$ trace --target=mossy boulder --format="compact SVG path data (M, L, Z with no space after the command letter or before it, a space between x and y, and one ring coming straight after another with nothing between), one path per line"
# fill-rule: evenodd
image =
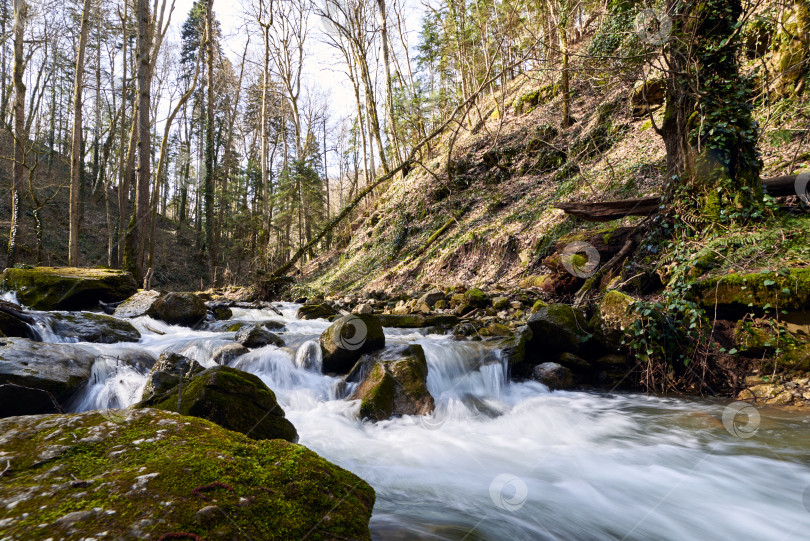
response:
M157 410L132 410L116 424L96 412L68 415L27 416L0 420L0 458L12 466L0 485L0 522L4 536L14 539L75 539L97 537L99 532L107 532L105 538L125 540L160 539L258 539L276 541L307 538L371 540L368 526L375 499L374 490L357 476L329 462L304 447L281 440L256 441L205 420Z
M550 304L541 308L530 317L527 323L531 330L533 335L528 347L543 352L565 352L578 353L584 344L589 341L591 336L587 331L587 323L584 312L580 309L564 304Z
M338 312L331 306L327 304L305 304L298 309L296 318L304 320L323 319L328 319L338 314Z
M597 340L610 351L617 352L627 349L622 344L626 331L639 317L629 308L638 300L617 290L609 290L601 300L599 307L590 323L590 328Z
M230 430L244 434L253 439L283 439L294 443L299 439L294 427L285 417L283 409L278 405L274 393L255 375L225 366L218 366L201 372L191 377L187 384L174 386L167 392L160 392L136 405L135 408L152 408L173 411L185 415L203 418Z
M363 354L382 349L385 345L385 338L380 320L372 315L357 315L353 314L341 317L333 323L320 335L320 344L323 361L322 369L324 373L346 374Z
M419 345L413 344L385 352L380 360L375 363L349 399L361 401L360 414L361 418L379 421L400 415L427 415L434 410L434 400L427 388L428 369L423 348Z
M516 366L522 363L526 360L526 351L527 345L534 335L528 325L517 328L514 333L502 339L495 342L496 347L500 350L506 359L510 367Z
M193 326L200 322L206 317L207 311L206 307L202 299L197 295L190 293L181 293L171 292L157 299L150 309L148 313L153 318L161 320L172 325Z
M156 301L162 296L160 292L148 290L150 291L140 291L132 295L117 306L113 315L119 318L134 318L148 315Z
M142 401L148 400L155 396L167 393L179 384L187 385L194 376L202 372L204 368L194 360L174 352L163 352L153 366L148 376L142 395Z
M211 305L210 308L211 313L217 321L230 320L233 316L233 312L230 307L223 305Z
M492 299L492 306L497 310L502 310L510 308L511 306L510 302L508 297L500 296Z
M270 345L280 347L284 347L284 341L278 336L271 332L261 325L244 326L236 333L236 342L249 349L264 347Z
M716 305L719 314L732 318L737 318L751 312L761 312L769 307L780 310L799 311L810 311L810 268L801 268L782 273L770 271L746 274L733 273L700 281L692 285L692 291L697 301L705 308L713 311Z
M21 303L35 310L79 310L97 307L99 301L110 303L122 301L138 291L137 285L132 275L124 271L105 269L37 267L33 268L8 268L3 272L0 285L5 290L14 291Z
M489 303L489 297L481 290L476 288L472 288L464 294L464 300L468 305L480 308L486 307Z
M60 313L53 313L49 315L54 333L63 338L73 338L83 342L103 343L108 344L122 342L138 342L142 336L131 323L103 314L87 312L62 312Z

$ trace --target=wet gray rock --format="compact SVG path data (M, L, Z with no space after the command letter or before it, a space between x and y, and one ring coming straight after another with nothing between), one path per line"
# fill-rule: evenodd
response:
M236 342L247 348L251 349L264 347L269 345L273 345L280 347L284 347L284 341L278 336L260 325L255 325L251 327L244 327L239 330L236 335Z
M552 390L556 390L569 389L573 387L574 381L573 375L570 370L557 363L550 362L537 365L532 372L532 379L544 384Z
M102 314L87 312L57 312L49 314L54 333L63 338L74 338L82 342L104 343L108 344L122 342L138 342L142 336L131 323Z
M185 386L194 375L202 372L204 368L194 360L177 353L169 352L164 352L160 356L149 374L142 395L142 400L148 400L154 397L168 392L182 382Z

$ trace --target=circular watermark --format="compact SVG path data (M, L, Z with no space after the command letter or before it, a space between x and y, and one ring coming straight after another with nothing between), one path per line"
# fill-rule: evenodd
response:
M363 347L366 341L368 332L365 322L360 318L354 315L350 315L341 319L335 332L335 339L339 347L351 351L355 351Z
M600 255L598 251L594 246L587 242L581 241L575 241L567 245L563 250L561 254L561 263L570 274L580 278L590 278L596 271L600 264Z
M349 21L349 14L352 10L348 0L321 0L317 13L319 16L323 32L328 36L334 38L338 37L341 33L339 25L344 24L344 21Z
M98 411L107 420L116 424L123 424L129 420L129 416L132 410L129 408L122 409L120 408L105 408Z
M432 414L419 416L418 423L424 428L428 430L437 430L445 424L446 420L446 416L437 416L435 410Z
M528 496L528 488L525 482L520 478L514 475L508 474L501 474L494 478L490 486L489 491L492 502L499 508L507 511L514 512L522 508L526 503Z
M808 192L808 184L810 184L810 170L797 175L794 183L794 187L796 194L805 205L810 206L810 195Z
M646 8L638 13L635 20L635 32L641 41L651 45L660 45L665 43L669 40L672 30L672 20L666 13L660 10L651 8Z
M746 402L741 401L737 401L728 405L724 410L722 416L722 421L725 428L730 434L738 438L747 439L753 437L759 429L760 423L760 414L756 407Z

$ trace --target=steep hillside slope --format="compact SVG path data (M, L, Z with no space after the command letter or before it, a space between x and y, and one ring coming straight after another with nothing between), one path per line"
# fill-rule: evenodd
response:
M661 194L664 177L665 153L662 139L654 130L648 115L633 116L634 96L644 75L640 71L601 82L596 78L577 78L572 106L575 125L561 131L559 124L561 103L554 86L539 73L523 74L498 101L487 104L493 109L482 125L463 129L453 147L449 169L446 162L448 136L441 142L440 156L391 183L359 220L351 225L351 236L343 250L335 250L305 267L303 281L314 290L326 293L354 290L410 291L435 285L488 287L497 284L507 287L541 285L539 277L549 272L542 263L562 236L579 231L605 230L605 224L592 224L569 217L552 205L566 201L598 201ZM806 97L761 104L755 112L762 128L763 178L810 167L810 145L806 144L810 107ZM629 218L608 223L608 230L639 223L643 218ZM662 107L654 113L655 124L661 126L663 111Z

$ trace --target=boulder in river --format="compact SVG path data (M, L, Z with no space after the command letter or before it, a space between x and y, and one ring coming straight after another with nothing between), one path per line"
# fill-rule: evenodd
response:
M174 352L163 352L157 360L148 376L142 395L142 400L147 400L153 397L170 391L181 382L186 386L192 377L204 370L202 366L194 360Z
M74 393L89 380L96 356L89 351L71 344L57 344L37 342L22 338L4 338L0 345L0 384L13 384L31 390L27 393L18 388L7 388L0 391L0 417L15 415L42 413L43 397L41 391L50 392L63 407Z
M406 328L443 327L452 327L458 323L458 317L454 315L435 315L413 314L397 315L399 314L384 314L377 316L382 326L392 328Z
M231 343L222 346L214 350L212 357L214 362L221 365L229 365L239 357L245 354L249 353L249 349L238 343Z
M0 300L0 336L11 337L21 337L25 338L38 339L38 334L28 324L25 320L33 322L20 306L10 302Z
M198 296L192 293L183 293L171 292L157 299L150 309L148 315L172 325L193 326L200 322L206 317L207 311L206 307L202 299Z
M361 400L360 414L362 418L380 421L396 415L427 415L434 411L434 400L427 388L428 369L423 348L416 343L398 349L386 351L372 367L350 398Z
M510 367L513 367L523 363L526 358L526 346L532 338L533 334L531 330L528 326L524 325L517 328L511 335L497 341L496 343L503 353Z
M21 303L35 310L79 310L98 307L98 301L109 302L118 302L126 299L137 292L137 285L131 274L123 271L108 269L35 267L37 268L8 268L4 271L0 280L3 289L16 292L17 297Z
M529 318L528 323L533 335L529 348L543 352L565 352L578 353L583 345L590 340L590 335L587 331L587 323L584 312L578 308L563 304L550 304L542 307Z
M176 385L167 391L163 388L151 397L139 403L136 408L152 408L174 411L182 414L206 419L230 430L242 433L253 439L283 439L294 443L299 439L294 427L285 417L283 409L278 405L274 393L255 375L225 366L217 366L194 375L189 381L182 386Z
M338 314L338 312L328 304L305 304L298 309L296 318L304 320L323 319L328 319Z
M236 333L236 342L247 348L251 349L264 347L269 345L273 345L280 347L284 347L284 341L278 336L271 332L261 325L244 326Z
M547 362L534 367L531 378L546 385L551 390L556 390L569 389L573 386L574 380L572 372L568 368L564 367L557 363L551 362Z
M106 315L88 312L60 312L50 314L52 328L54 333L63 338L75 338L82 342L104 343L108 344L122 342L138 342L142 336L131 323Z
M375 500L374 490L359 477L329 462L304 447L281 440L256 441L205 420L157 410L131 410L117 423L108 420L96 411L79 414L17 417L0 420L0 443L3 469L8 461L10 474L0 482L0 522L4 536L13 539L75 539L96 537L103 531L108 539L257 539L276 541L305 538L371 540L368 526ZM61 507L54 502L70 503Z
M160 292L148 290L150 291L140 291L129 297L117 306L113 315L120 318L134 318L148 315L153 305L161 296Z
M363 354L381 349L385 346L385 338L382 326L378 318L372 315L358 315L352 314L341 317L321 334L320 340L323 362L322 368L324 373L346 374Z

